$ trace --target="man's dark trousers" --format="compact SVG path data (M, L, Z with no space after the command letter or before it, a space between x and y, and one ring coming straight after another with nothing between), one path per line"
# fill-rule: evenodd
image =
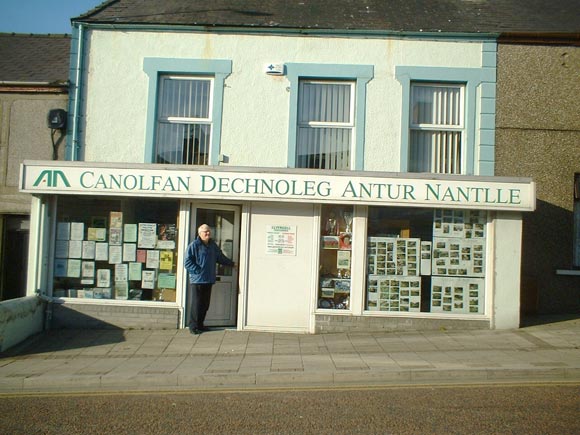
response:
M189 329L192 331L196 329L201 330L205 329L204 322L210 303L212 287L213 284L205 284L190 284L189 289L189 307L188 305L190 316Z

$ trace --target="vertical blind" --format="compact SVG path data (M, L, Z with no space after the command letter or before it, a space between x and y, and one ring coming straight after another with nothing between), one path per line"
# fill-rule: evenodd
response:
M299 90L298 103L298 129L296 166L302 168L331 169L348 169L350 165L351 144L354 126L353 119L353 83L348 83L301 81Z
M447 86L412 84L411 89L411 121L409 167L410 172L424 172L458 174L462 173L463 139L463 89L461 85Z
M207 165L211 133L211 121L210 114L212 83L211 79L196 79L181 77L162 77L160 86L157 111L158 117L156 151L156 162L159 163Z

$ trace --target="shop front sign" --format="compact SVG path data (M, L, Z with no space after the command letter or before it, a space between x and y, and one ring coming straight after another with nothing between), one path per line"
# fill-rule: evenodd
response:
M32 193L107 195L120 195L185 198L262 201L297 201L301 202L433 207L442 208L469 208L497 210L531 211L535 209L535 184L528 179L434 175L430 177L412 174L391 174L355 172L349 173L304 173L297 170L251 172L243 168L217 168L159 169L151 164L142 167L82 166L75 162L59 162L53 165L48 162L24 162L21 171L21 191Z

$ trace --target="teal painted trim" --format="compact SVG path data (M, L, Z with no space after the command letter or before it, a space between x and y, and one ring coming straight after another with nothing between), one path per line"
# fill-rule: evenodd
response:
M496 93L497 71L497 42L485 42L482 47L482 65L485 71L485 77L481 87L481 104L480 133L479 174L485 176L493 176L495 172L495 138L496 128L495 124L496 116Z
M200 26L149 24L116 24L76 21L72 24L82 24L88 28L99 30L121 31L160 32L190 32L224 34L247 34L295 36L318 36L341 37L380 38L391 37L409 39L436 40L455 40L465 42L480 42L488 40L496 40L501 33L494 33L442 32L424 32L377 30L339 29L314 29L263 27L258 28L254 27Z
M69 96L67 122L67 135L64 158L69 161L80 160L81 150L79 139L81 135L80 120L85 118L82 112L83 107L80 103L82 99L84 59L83 48L84 31L75 25L72 28L69 63Z
M465 162L465 175L474 175L475 136L477 121L477 89L483 81L494 81L495 77L488 71L478 68L427 67L397 66L395 73L396 78L402 85L402 113L401 136L401 155L400 166L401 172L408 172L409 146L410 87L412 81L461 83L465 84L465 122L466 140L465 151L466 155Z
M78 27L73 26L72 29L69 59L69 97L68 104L67 127L67 132L64 158L69 161L72 160L73 150L72 127L74 122L76 101L74 89L76 86L76 65L79 46L78 47L79 31Z
M285 65L287 77L290 83L290 107L288 139L288 148L287 167L294 168L296 164L298 98L299 80L305 78L334 79L352 80L356 81L355 90L355 139L353 149L353 161L354 167L350 170L364 170L364 155L366 107L366 85L374 76L374 65L319 64L289 63Z
M155 159L155 147L157 96L158 82L160 74L175 74L210 75L214 77L214 89L212 115L212 140L210 146L209 165L218 165L221 145L221 139L224 89L225 85L225 80L232 70L232 60L224 60L184 59L162 58L145 58L143 62L143 69L149 78L149 84L146 115L147 119L146 127L144 163L153 163Z

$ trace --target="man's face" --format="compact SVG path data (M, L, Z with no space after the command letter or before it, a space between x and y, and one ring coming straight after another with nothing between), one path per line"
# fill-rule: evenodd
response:
M199 235L201 240L206 243L209 241L211 234L209 227L203 226L199 229Z

